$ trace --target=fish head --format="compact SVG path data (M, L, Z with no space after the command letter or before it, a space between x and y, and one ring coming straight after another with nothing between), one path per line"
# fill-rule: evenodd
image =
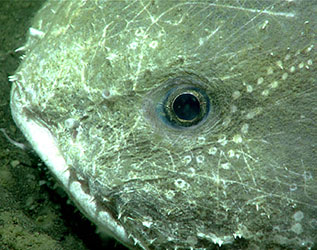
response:
M313 14L314 4L305 6L296 1L201 1L197 2L155 1L116 2L110 1L48 1L35 18L26 48L26 55L14 78L11 96L11 106L14 119L34 148L84 214L105 231L130 247L149 249L206 248L211 245L233 244L236 238L244 238L257 245L276 244L289 247L312 247L316 241L317 179L316 160L316 33L316 18Z

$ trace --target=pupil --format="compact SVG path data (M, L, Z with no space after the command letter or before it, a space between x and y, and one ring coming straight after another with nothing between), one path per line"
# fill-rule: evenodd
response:
M173 110L176 116L180 119L185 120L189 120L189 121L194 119L199 115L200 111L200 104L198 100L194 95L190 94L183 94L178 96L175 100L173 104Z

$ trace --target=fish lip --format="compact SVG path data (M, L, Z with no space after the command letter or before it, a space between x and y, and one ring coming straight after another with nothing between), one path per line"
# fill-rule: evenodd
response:
M100 206L94 197L85 191L84 183L73 178L77 176L71 173L71 169L67 164L65 159L62 153L59 149L56 139L49 130L49 129L30 117L24 112L25 104L18 99L21 99L19 86L13 82L11 90L10 106L13 119L18 127L23 133L26 138L33 148L68 194L83 213L87 217L97 225L99 231L113 237L125 245L129 247L133 246L132 240L129 237L123 226L119 224L111 214L106 210L104 206Z

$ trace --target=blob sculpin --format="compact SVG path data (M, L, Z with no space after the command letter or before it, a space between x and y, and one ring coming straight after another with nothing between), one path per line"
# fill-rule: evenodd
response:
M317 120L316 89L316 1L142 1L48 1L34 19L27 44L23 48L26 54L16 74L10 78L12 82L11 105L14 120L37 152L83 213L105 231L131 248L156 249L207 249L215 245L232 244L239 238L247 239L249 246L271 247L275 245L297 248L310 248L317 242L317 189L316 124Z

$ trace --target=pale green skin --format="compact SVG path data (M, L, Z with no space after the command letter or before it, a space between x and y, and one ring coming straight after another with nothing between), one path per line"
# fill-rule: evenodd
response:
M274 244L291 247L310 247L316 242L317 214L316 118L317 114L316 95L316 16L312 14L317 8L313 1L243 1L241 6L235 1L216 1L209 3L190 4L184 1L114 1L106 2L89 0L85 5L77 1L48 2L36 17L32 27L45 32L44 38L29 37L25 59L16 74L17 82L23 89L20 94L26 116L49 129L56 140L67 163L83 184L101 207L107 209L136 243L135 247L166 249L181 247L206 248L214 244L230 244L239 236L262 248ZM165 83L169 79L185 75L202 81L212 101L216 102L206 120L200 125L187 129L175 129L164 124L155 112L156 103L163 98L169 88ZM75 121L78 126L69 125L68 121Z

